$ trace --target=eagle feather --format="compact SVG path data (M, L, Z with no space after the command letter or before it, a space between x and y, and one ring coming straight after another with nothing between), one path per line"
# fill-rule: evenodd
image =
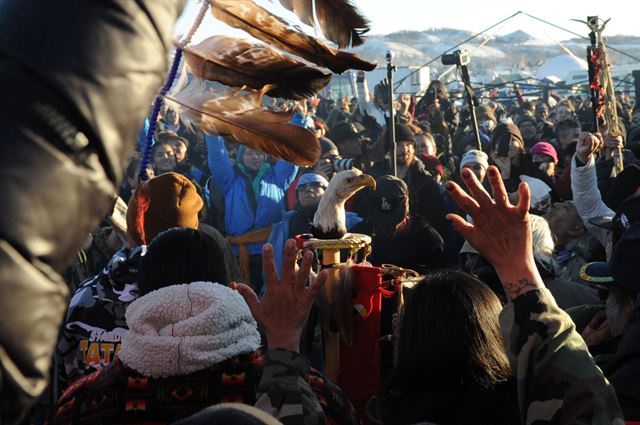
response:
M312 26L317 26L326 38L336 43L339 48L356 47L364 43L363 35L369 31L369 23L348 0L280 0L280 3L286 8L292 11L304 22Z
M241 87L245 85L257 90L267 85L275 85L272 90L267 93L271 96L297 100L310 97L320 92L331 81L331 74L309 66L302 62L282 54L266 45L232 37L218 35L208 38L196 45L183 48L187 64L194 75L202 80L216 81L232 87Z
M275 112L262 107L261 99L264 94L274 88L266 85L262 91L244 92L240 89L232 90L212 100L211 95L188 87L179 93L166 98L177 104L185 115L206 133L232 137L237 142L266 153L276 159L286 160L302 166L313 166L320 158L320 145L314 134L304 128L290 123L292 112Z
M330 47L318 39L294 30L287 22L249 0L208 0L212 6L211 10L214 17L231 26L245 31L254 37L268 44L303 58L316 64L327 68L337 73L341 73L348 69L355 69L369 71L375 69L376 63L365 61L354 53L344 52Z

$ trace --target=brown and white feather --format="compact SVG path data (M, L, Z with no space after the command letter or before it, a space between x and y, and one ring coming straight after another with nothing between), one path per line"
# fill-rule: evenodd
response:
M258 39L270 45L298 56L316 64L327 68L337 73L341 73L348 69L355 69L369 71L376 67L376 63L367 61L353 53L341 51L330 47L325 43L318 39L293 29L287 22L249 0L208 0L212 6L211 11L216 18L235 28L241 29Z
M286 8L292 11L304 22L312 26L319 28L326 38L336 43L339 48L355 47L364 44L363 37L370 29L368 20L362 16L355 6L348 0L280 0L280 3Z
M239 143L261 151L275 158L289 161L302 166L312 166L318 161L320 154L320 146L313 133L299 126L290 123L292 112L275 112L262 107L261 101L263 94L274 89L270 86L266 86L260 91L229 90L214 97L209 93L188 88L179 93L166 97L169 101L178 105L185 116L206 133L230 137Z
M320 92L331 81L331 74L312 67L300 61L285 55L263 44L253 43L249 41L232 37L218 35L208 38L196 45L184 47L185 59L190 69L196 77L205 80L216 81L232 87L248 86L254 89L258 90L267 85L275 85L268 94L273 97L278 97L297 100L310 97Z

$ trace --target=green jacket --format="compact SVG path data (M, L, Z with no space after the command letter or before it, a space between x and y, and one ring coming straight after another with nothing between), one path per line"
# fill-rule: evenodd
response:
M624 421L614 389L596 365L580 335L575 330L575 326L567 314L557 306L550 292L546 288L527 292L506 305L500 317L501 328L511 366L517 381L520 415L524 424L587 424L591 425L610 424L623 425Z

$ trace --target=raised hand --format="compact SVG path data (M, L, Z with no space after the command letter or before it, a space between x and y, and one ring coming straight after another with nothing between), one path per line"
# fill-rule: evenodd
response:
M518 189L519 200L517 205L512 205L509 201L507 193L498 168L491 165L487 171L494 197L492 199L472 172L464 168L461 174L471 196L464 192L460 186L450 181L446 186L448 192L461 208L472 217L473 223L468 222L458 215L452 214L447 215L447 219L451 221L454 227L486 259L493 265L501 280L507 296L512 299L529 290L544 286L536 268L532 250L532 237L528 211L530 202L530 192L526 183L521 183Z
M600 137L591 133L586 132L582 132L578 137L578 141L576 147L576 155L579 161L583 163L587 163L592 155L599 151L602 145L602 141Z
M602 150L602 154L606 158L610 158L614 156L619 151L624 148L624 144L622 136L615 136L607 135L604 139L603 145L604 149Z
M431 119L432 120L439 121L443 120L443 116L442 112L440 108L440 100L436 98L434 101L434 103L428 106L429 115Z
M247 285L235 283L231 287L237 290L243 297L247 303L255 319L262 327L266 333L268 349L280 348L295 351L299 350L300 338L315 297L324 284L327 277L326 272L321 272L310 286L306 286L309 279L313 256L312 252L306 252L299 270L295 272L295 260L296 254L295 241L291 239L286 242L285 247L282 278L278 279L274 258L273 246L266 244L263 248L263 265L266 288L265 297L260 301L252 289Z
M399 101L401 105L401 111L404 113L408 112L409 108L411 104L411 95L407 93L402 93L399 97Z
M314 171L321 173L329 177L334 173L333 163L330 159L326 158L319 160L319 161L314 168Z

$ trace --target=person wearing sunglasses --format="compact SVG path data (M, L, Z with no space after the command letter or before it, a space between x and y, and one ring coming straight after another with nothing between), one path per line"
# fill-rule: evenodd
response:
M282 269L284 250L285 244L287 240L302 234L311 233L311 226L315 213L329 183L325 176L320 173L310 172L301 176L296 185L296 194L297 202L294 210L284 212L282 220L273 225L268 241L273 246L277 272L281 273ZM356 224L363 220L356 213L346 212L346 222L348 231Z

